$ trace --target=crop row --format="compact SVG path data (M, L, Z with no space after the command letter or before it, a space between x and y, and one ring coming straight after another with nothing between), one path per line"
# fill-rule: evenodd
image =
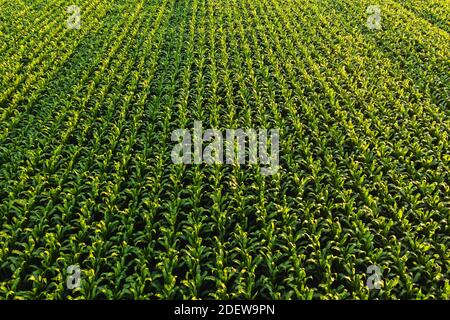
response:
M206 298L341 299L450 298L450 229L449 62L448 11L444 1L385 1L381 4L382 30L369 30L366 25L368 1L272 0L151 0L78 1L82 14L81 30L66 29L66 2L54 0L7 4L1 14L1 34L11 46L0 44L0 244L0 298L13 299L46 298L71 299L77 298L140 299ZM171 162L172 130L191 127L198 120L209 128L280 128L280 170L274 176L262 176L257 165L176 165ZM66 287L67 267L78 264L82 272L81 287L72 291ZM383 284L379 291L366 286L368 266L381 267Z

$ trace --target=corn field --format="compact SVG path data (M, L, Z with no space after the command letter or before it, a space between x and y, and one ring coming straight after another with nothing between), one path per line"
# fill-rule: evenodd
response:
M0 299L450 299L450 3L446 0L173 0L0 0ZM171 157L174 144L172 133L180 128L192 131L195 121L201 121L204 129L279 129L279 161L275 173L264 176L260 163L174 163Z

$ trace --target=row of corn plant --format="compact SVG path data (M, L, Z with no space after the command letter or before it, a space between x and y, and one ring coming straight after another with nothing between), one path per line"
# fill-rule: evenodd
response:
M60 0L10 3L0 1L1 14L0 36L13 45L0 44L0 113L0 243L0 299L346 299L450 298L450 253L449 118L447 9L444 1L386 1L381 4L382 30L370 30L366 25L368 1L274 0L152 0L76 1L82 12L81 30L67 30L65 5ZM280 129L280 168L275 175L263 176L260 164L173 164L171 133L179 128L193 129L195 121L202 121L204 129ZM369 266L380 267L382 284L378 290L369 287ZM81 286L68 288L69 266L80 266Z

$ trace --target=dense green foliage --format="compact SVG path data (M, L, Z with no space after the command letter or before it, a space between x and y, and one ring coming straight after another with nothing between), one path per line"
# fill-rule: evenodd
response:
M81 9L82 27L78 30L67 29L67 0L0 0L0 299L101 298L155 299L184 298L367 299L424 298L450 299L450 56L450 6L448 0L381 0L382 30L368 29L366 7L375 3L365 0L73 0ZM257 165L173 165L170 159L172 130L191 127L199 119L209 128L280 128L280 170L276 175L262 176ZM70 291L66 286L67 266L79 265L82 271L82 287ZM381 290L368 290L366 269L375 264L383 270Z

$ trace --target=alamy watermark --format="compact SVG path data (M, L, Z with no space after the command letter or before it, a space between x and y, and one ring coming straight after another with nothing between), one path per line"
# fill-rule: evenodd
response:
M171 157L174 164L200 164L204 163L209 164L259 164L261 165L261 174L265 176L276 174L279 169L279 129L273 129L269 130L263 129L226 129L224 134L220 131L216 129L208 129L203 132L203 126L201 121L194 121L193 137L189 129L179 129L172 132L171 140L179 143L172 148ZM204 149L203 142L208 142Z
M382 272L379 266L374 265L370 265L367 269L366 273L370 276L368 276L366 284L370 291L371 290L376 289L376 290L381 289L383 282L381 278L382 278Z
M66 281L67 288L71 290L76 289L81 287L81 271L79 266L77 265L70 265L67 269L67 273L68 275Z
M369 29L372 30L381 30L381 20L382 22L381 15L381 10L379 6L377 5L371 5L367 7L366 12L366 13L370 15L368 16L366 24Z
M77 29L77 30L81 28L81 8L75 5L70 5L72 6L67 7L67 13L70 15L67 20L67 28L72 29Z

